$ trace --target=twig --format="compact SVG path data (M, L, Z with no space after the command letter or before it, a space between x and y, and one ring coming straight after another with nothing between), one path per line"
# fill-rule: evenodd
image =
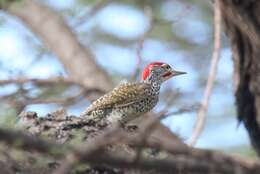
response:
M2 85L15 84L21 87L19 89L18 91L11 94L0 96L1 101L2 100L6 100L10 103L14 104L18 104L19 103L26 106L27 105L31 104L48 103L56 103L61 104L65 106L69 105L78 101L84 97L88 97L94 94L100 95L106 92L102 90L97 88L87 88L82 84L76 81L72 80L68 78L58 77L54 77L46 79L29 78L23 77L18 77L20 78L10 79L6 79L0 80L0 86ZM26 84L28 83L33 84L33 85L38 86L44 86L65 85L76 85L80 87L82 89L78 93L72 96L56 98L57 99L51 98L31 97L26 95L29 91L23 89L21 85ZM15 100L17 95L18 94L22 94L23 98L23 100Z
M84 90L82 90L76 94L72 96L65 97L53 98L47 98L33 97L29 97L25 96L25 100L23 101L22 101L24 105L39 104L47 104L51 103L60 104L65 107L77 102L84 98L86 96Z
M91 17L95 16L99 11L105 7L107 7L105 6L109 4L114 0L100 0L91 8L93 9L89 9L91 10L84 13L86 14L84 14L78 18L76 22L72 25L75 27L77 27L85 23L89 20L91 19Z
M82 84L78 82L71 79L60 77L54 77L46 79L29 78L23 77L17 77L19 78L11 79L4 79L0 80L0 85L15 84L33 83L38 85L42 85L61 84L59 83L70 85L76 85L83 86Z
M93 92L100 93L102 94L107 92L99 88L86 88L86 86L79 82L71 79L70 78L58 77L54 77L46 79L29 78L23 77L17 77L19 78L11 79L0 79L0 85L16 84L19 85L27 83L31 83L39 86L56 85L61 85L59 84L68 85L76 85L80 87L84 90L84 93L88 94Z
M192 146L195 145L204 127L206 119L206 114L209 102L210 97L211 95L214 82L217 70L217 66L219 61L220 56L221 42L221 17L220 0L215 0L214 9L214 49L211 62L210 72L208 78L207 83L202 101L201 106L198 112L197 119L197 120L190 139L187 143Z
M196 104L193 104L195 105L181 107L181 108L175 111L171 112L167 112L160 118L163 119L170 116L184 114L182 113L194 112L198 110L197 108L198 108Z

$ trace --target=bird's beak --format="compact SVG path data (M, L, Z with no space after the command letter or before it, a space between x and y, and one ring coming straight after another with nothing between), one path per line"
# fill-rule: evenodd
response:
M172 70L171 73L171 77L174 76L185 74L188 74L185 72Z
M185 74L188 74L185 72L178 71L172 70L171 71L166 73L164 76L164 81L169 79L174 76Z

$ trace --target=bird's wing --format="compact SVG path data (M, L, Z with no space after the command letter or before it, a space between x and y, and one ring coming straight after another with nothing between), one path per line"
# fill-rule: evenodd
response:
M122 84L115 88L111 91L98 99L91 104L86 110L86 111L83 113L88 114L95 110L112 108L113 107L120 107L127 106L143 99L147 97L148 94L151 87L149 84L143 83L130 83L132 84L124 83L126 84Z

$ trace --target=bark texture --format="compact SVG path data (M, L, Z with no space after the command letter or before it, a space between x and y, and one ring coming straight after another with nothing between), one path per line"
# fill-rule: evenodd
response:
M38 117L35 112L24 112L20 115L21 119L19 123L24 128L33 136L16 131L10 131L0 128L0 139L10 147L14 147L22 150L37 152L43 156L50 156L54 160L49 162L42 170L38 168L27 173L33 173L36 171L43 174L53 172L53 174L64 174L75 173L82 174L93 173L100 174L104 173L123 174L159 174L163 173L198 174L215 174L219 173L228 174L232 173L237 174L246 174L259 173L260 169L260 163L257 161L253 161L235 156L229 156L217 151L204 150L188 147L177 137L173 134L175 138L170 140L161 135L161 137L153 136L156 129L158 119L153 119L146 123L139 123L134 131L131 126L125 127L124 130L120 128L110 129L100 122L96 122L90 118L83 118L67 115L66 111L62 109L49 114L44 117ZM91 164L83 171L75 166L77 164L87 164ZM40 156L36 156L32 154L31 158L35 161L40 160ZM23 167L32 169L33 164L28 165L24 164ZM23 171L20 167L10 161L10 164ZM46 141L43 137L48 137L50 141ZM82 142L77 145L75 139ZM75 138L79 135L80 131L82 136Z
M249 0L245 1L241 0L222 0L222 11L224 23L226 24L226 32L229 38L230 38L233 56L234 66L234 87L236 99L238 118L239 121L243 122L247 130L251 140L253 146L260 156L260 84L260 58L259 60L260 52L260 1L256 0Z

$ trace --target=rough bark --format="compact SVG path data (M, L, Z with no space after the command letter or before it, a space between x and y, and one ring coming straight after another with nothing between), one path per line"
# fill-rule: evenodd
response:
M259 57L260 53L260 22L259 18L260 14L260 1L256 0L249 0L245 1L241 0L222 0L222 11L224 22L226 26L226 32L229 38L230 38L233 56L234 66L234 87L236 99L238 118L239 121L243 122L247 130L251 140L253 146L260 156L260 85L260 61Z
M245 160L236 156L229 156L220 152L190 148L185 145L175 136L175 140L170 140L161 136L160 140L142 133L145 126L142 122L137 129L130 129L126 127L124 132L121 128L107 129L106 125L101 124L89 119L72 116L68 116L65 110L59 110L44 117L38 117L36 113L32 112L25 112L20 115L20 125L26 129L33 136L25 134L19 131L7 130L0 127L0 141L6 143L9 147L9 152L11 148L21 149L25 151L34 152L30 158L34 161L40 161L42 156L46 156L51 157L47 166L42 165L41 168L33 163L29 164L11 161L6 166L6 170L22 173L47 173L54 172L54 174L85 173L89 173L138 174L157 174L166 173L195 174L207 174L225 173L244 174L259 173L260 169L260 163L256 161ZM77 170L72 172L76 165L74 164L87 164L92 164L82 171ZM75 135L75 130L82 131L82 139L76 144L74 139L78 132ZM49 142L39 137L43 136L49 138ZM144 150L146 151L146 155L138 154ZM155 128L148 130L152 132ZM10 165L17 169L10 168ZM156 122L146 122L150 124ZM79 142L83 140L87 142Z
M78 41L76 36L65 22L62 17L58 15L55 11L37 1L33 0L24 0L20 2L14 2L8 5L6 9L8 13L17 17L29 28L35 33L37 37L41 40L52 53L55 54L60 61L63 65L65 70L72 79L77 81L87 87L94 88L98 88L103 90L107 90L112 87L112 83L105 72L96 63L93 55L89 49L85 47Z

